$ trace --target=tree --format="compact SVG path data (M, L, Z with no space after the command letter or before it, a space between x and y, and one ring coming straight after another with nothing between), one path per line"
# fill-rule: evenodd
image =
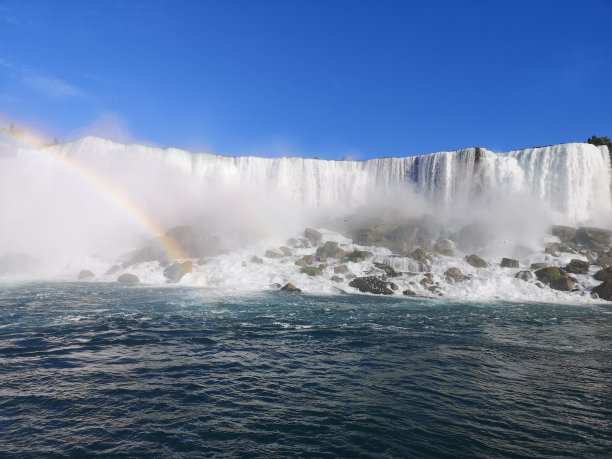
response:
M593 135L586 142L597 146L603 145L606 145L612 143L608 136L598 137L594 135Z

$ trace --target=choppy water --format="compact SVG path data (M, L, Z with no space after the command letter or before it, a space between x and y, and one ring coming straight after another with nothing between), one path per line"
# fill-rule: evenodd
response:
M270 293L248 298L223 298L197 289L131 288L100 284L35 284L0 288L0 457L110 456L115 457L273 456L416 457L609 457L612 450L612 307L527 304L464 304L430 300L348 296L320 297Z

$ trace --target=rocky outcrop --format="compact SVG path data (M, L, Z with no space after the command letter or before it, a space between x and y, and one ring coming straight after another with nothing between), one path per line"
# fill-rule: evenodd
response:
M186 261L177 261L172 264L163 270L163 274L167 279L169 283L176 283L180 281L185 274L192 272L193 268L193 263L188 260Z
M128 285L134 285L139 283L140 279L135 275L128 273L123 273L125 274L121 274L117 279L117 282L121 284Z
M489 263L477 255L476 254L472 254L470 255L465 257L465 261L470 265L476 268L484 268L489 267Z
M460 281L465 279L465 277L461 271L458 267L451 267L444 272L444 274L449 281L456 282Z
M441 225L436 219L430 216L425 216L419 219L406 219L395 223L374 225L363 227L351 233L352 238L354 242L360 245L364 245L382 247L388 248L394 252L407 256L417 247L427 248L431 248L431 241L437 237L441 230Z
M424 264L428 264L430 261L430 257L428 253L425 249L421 248L417 248L413 252L412 251L411 258Z
M82 280L94 277L94 273L88 270L81 270L78 275L78 280Z
M594 288L593 288L592 292L598 295L599 298L602 299L609 301L612 301L612 281L606 281L599 285Z
M316 254L317 257L334 258L341 259L347 257L347 252L341 248L339 246L338 242L331 241L327 241L325 244L317 249Z
M282 246L278 248L284 256L291 256L292 254L292 252L290 248L286 246Z
M402 292L404 296L415 296L416 294L415 292L409 289L407 289Z
M356 263L362 262L368 259L373 257L373 253L368 251L362 250L354 250L354 251L348 254L347 257L348 261L350 261Z
M376 276L368 276L364 277L359 277L352 280L348 285L359 290L360 292L367 293L390 295L393 295L393 290L389 287L389 283Z
M454 256L454 247L452 242L448 239L440 239L433 245L433 250L439 254L445 256Z
M572 278L568 276L564 276L550 282L549 286L553 289L561 291L567 291L567 292L571 291L575 282Z
M313 255L305 255L300 259L295 262L296 265L301 266L307 266L315 264L317 262L317 258Z
M612 281L612 267L608 267L598 271L598 272L593 275L594 279L605 282L606 281Z
M515 278L528 282L532 280L533 280L534 276L532 272L528 270L524 270L516 273Z
M539 263L531 263L530 268L530 269L535 270L537 270L545 268L548 266L547 263L541 262L537 262Z
M296 287L295 285L291 283L287 283L281 288L279 289L282 291L296 293L301 293L302 291L301 289Z
M501 263L501 267L506 268L519 268L519 261L514 259L508 258L502 258Z
M551 229L551 234L559 238L562 243L569 244L573 243L576 236L577 229L569 226L559 225L554 225Z
M395 269L388 265L387 264L374 262L373 265L377 268L383 270L387 276L392 277L397 277L401 275L401 273L398 273Z
M322 233L321 233L315 229L311 228L306 228L304 232L304 235L307 240L312 244L316 246L318 246L322 243L323 237Z
M574 274L588 274L590 265L589 261L585 261L577 259L572 259L568 265L564 269L566 272Z
M548 268L543 268L536 271L535 274L538 280L545 284L549 284L551 282L563 277L567 276L567 274L563 269L556 267L546 267Z
M607 251L612 243L612 230L590 227L580 227L577 231L574 239L575 243L585 248L597 251Z

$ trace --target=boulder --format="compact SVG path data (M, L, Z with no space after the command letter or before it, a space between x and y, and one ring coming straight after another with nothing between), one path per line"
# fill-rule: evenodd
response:
M282 246L278 249L283 253L284 256L291 256L292 254L292 252L290 248L286 246Z
M348 279L349 281L357 278L357 276L355 274L351 273L346 276L345 276L347 281Z
M388 265L383 263L378 263L376 262L372 264L379 269L383 270L387 276L392 277L397 277L401 275L401 273L398 273L395 269Z
M528 282L532 280L533 280L534 276L532 272L528 270L524 270L516 273L515 278Z
M389 286L392 290L397 291L399 288L400 287L396 284L392 282L388 284L390 285Z
M298 293L302 292L302 290L298 288L293 284L291 283L287 283L281 288L279 289L282 291L289 292Z
M561 291L571 291L574 284L574 280L568 276L569 277L561 277L557 279L550 282L549 284L550 288Z
M604 282L607 281L612 281L612 267L608 267L598 271L598 272L593 275L594 279Z
M117 282L121 284L128 285L132 285L140 283L140 279L135 275L127 273L123 273L125 274L121 274L117 279Z
M599 298L602 299L609 301L612 301L612 281L606 281L592 289L592 292L598 295Z
M598 251L602 250L604 251L609 249L612 242L612 230L590 227L580 227L577 231L574 240L576 244L586 248Z
M506 258L502 258L501 263L501 267L506 268L519 268L519 261L514 259Z
M333 258L341 259L347 256L347 252L339 247L338 242L331 241L327 241L325 244L318 248L316 252L316 256L320 257Z
M264 263L263 259L255 255L251 257L250 262L253 263L258 264L262 264ZM199 265L199 262L198 263Z
M409 289L407 289L402 292L404 296L415 296L416 294L415 292Z
M572 259L568 265L564 269L566 272L574 274L588 274L590 265L589 261L585 261L577 259Z
M94 277L94 273L88 270L81 270L78 275L78 280L83 280L89 278Z
M279 251L271 250L266 250L264 257L276 259L283 258L284 255Z
M425 264L429 263L430 259L430 257L428 253L425 249L421 248L416 248L411 254L411 258Z
M547 263L541 262L537 263L531 263L530 268L530 269L535 270L537 270L545 268L548 266Z
M448 280L455 282L465 279L461 271L458 267L452 267L448 269L444 272L444 274Z
M316 246L318 246L322 243L323 237L322 233L321 233L315 229L311 228L306 228L304 232L304 235L307 240L311 243Z
M380 278L375 276L367 276L363 277L359 277L352 280L349 284L349 286L356 288L360 291L366 293L366 292L370 293L379 294L389 295L393 294L393 290L389 289L389 284Z
M373 253L368 251L362 250L354 250L353 252L349 253L347 257L349 261L357 263L368 259L373 257Z
M317 276L322 276L323 272L322 268L316 267L306 266L301 268L301 272L306 275L314 277Z
M465 261L470 265L476 268L484 268L489 267L489 263L477 255L476 254L472 254L470 255L465 257Z
M536 271L535 270L535 274L538 280L545 284L548 284L561 278L567 277L567 273L563 269L556 267L546 267L548 268L543 268Z
M573 243L576 235L577 229L569 226L559 225L553 225L551 229L551 234L559 238L562 243L568 244Z
M349 270L347 266L345 265L340 265L335 267L334 268L334 273L337 274L345 274L349 272Z
M192 261L187 260L185 261L176 261L168 267L164 269L163 274L168 280L168 282L172 283L176 283L180 281L185 274L192 272L193 266Z
M454 247L452 242L448 239L440 239L433 245L433 250L441 255L448 256L454 256Z
M333 282L340 283L344 281L344 279L342 277L334 275L334 276L331 277L331 279Z
M296 265L301 266L305 266L312 265L317 262L317 258L313 255L308 255L304 256L295 262Z

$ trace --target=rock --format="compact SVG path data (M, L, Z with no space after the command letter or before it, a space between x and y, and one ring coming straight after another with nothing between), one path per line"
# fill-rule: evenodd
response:
M292 254L292 252L290 248L286 246L283 246L278 249L283 253L284 256L291 256Z
M432 281L433 283L433 277L434 279L433 273L429 272L425 272L423 276L428 279Z
M323 237L322 233L321 233L315 229L311 228L306 228L304 232L304 235L307 240L311 243L316 246L318 246L322 243Z
M357 278L357 276L356 275L351 273L346 276L346 280L350 280L349 281Z
M574 283L574 279L573 281L569 276L567 277L561 277L555 280L552 281L551 280L549 284L550 288L561 291L571 291Z
M448 239L440 239L433 245L433 250L438 253L445 256L454 256L454 247L452 242Z
M551 234L559 238L562 243L571 244L574 240L576 235L577 229L569 226L559 225L553 225L551 229Z
M559 256L558 251L559 244L551 244L546 247L545 248L545 253L546 253L554 257L558 257Z
M291 238L287 240L286 245L290 247L297 248L301 248L301 244L298 240L294 238Z
M417 248L412 252L411 257L412 258L420 262L425 264L429 263L430 259L428 252L422 248Z
M301 266L306 266L314 264L317 260L317 258L313 255L307 255L302 257L302 258L295 262L296 265Z
M389 286L392 290L397 291L399 288L400 287L396 284L391 282L390 284L389 282Z
M574 274L588 274L590 265L589 261L585 261L577 259L572 259L568 265L564 269L566 272Z
M79 280L83 280L89 278L94 277L94 273L88 270L82 270L79 272L78 279Z
M421 279L419 283L424 287L427 287L434 284L434 282L432 278L426 276Z
M105 275L110 275L114 274L120 270L121 268L121 266L119 265L114 265L105 272Z
M306 266L301 268L301 272L304 274L314 277L315 276L322 276L323 272L321 268L315 267Z
M308 239L303 238L299 240L299 244L301 245L301 248L310 248L312 245Z
M296 287L295 285L291 283L287 283L286 285L281 288L280 289L280 290L288 292L289 292L299 293L303 291L301 289Z
M506 258L502 258L501 265L501 267L506 268L519 268L519 261L514 259Z
M334 267L334 273L337 274L345 274L349 272L349 270L347 266L345 265L342 265Z
M597 293L593 292L591 292L590 297L595 300L599 299L599 295Z
M383 270L387 276L392 277L397 277L401 275L401 273L398 273L395 269L388 265L383 263L378 263L376 262L372 264L379 269Z
M609 301L612 301L612 281L606 281L599 285L594 288L593 288L592 292L598 295L599 298L602 299Z
M163 271L163 275L167 278L169 283L176 283L180 281L185 274L191 273L193 268L193 263L188 260L186 261L177 261L172 264Z
M606 281L612 281L612 267L608 267L598 271L598 272L593 275L594 279L605 282Z
M136 275L135 275L127 273L121 275L117 278L117 282L121 284L128 285L132 285L137 284L141 281L140 280Z
M536 278L545 284L548 284L561 278L567 277L567 273L563 270L557 267L546 267L548 268L543 268L535 271Z
M477 255L476 254L472 254L470 255L465 257L465 261L470 265L476 268L484 268L489 267L489 263Z
M373 257L373 253L368 251L362 250L354 250L353 252L349 253L347 257L349 261L357 263Z
M528 282L532 280L534 276L532 272L528 270L523 270L525 271L520 271L516 273L515 278Z
M407 289L402 292L404 296L415 296L416 294L415 292L409 289Z
M278 252L274 250L266 250L265 254L264 255L265 257L270 258L276 259L283 258L284 255L280 252Z
M341 277L335 275L331 277L331 279L333 282L340 283L344 281L345 280Z
M604 251L609 249L612 242L612 230L610 230L592 227L580 227L577 231L575 237L574 242L579 245L586 248L598 251L599 249Z
M448 280L455 282L465 279L460 269L456 267L452 267L448 269L444 272L444 274Z
M495 238L495 234L491 230L488 225L483 222L475 222L469 225L468 225L450 237L464 253L476 250Z
M258 256L255 255L251 257L250 262L253 263L258 264L262 264L264 263L263 259L258 257ZM199 265L199 262L198 263Z
M352 280L349 284L349 286L356 288L360 291L365 293L366 292L377 294L392 295L394 291L390 289L387 282L384 281L378 277L374 276L367 276L365 277L359 277Z
M530 269L535 270L537 270L545 268L548 266L547 263L541 262L537 263L531 263L530 268Z
M338 243L333 241L327 241L324 245L318 248L316 252L316 256L321 257L334 258L341 259L347 256L347 252L339 247Z

